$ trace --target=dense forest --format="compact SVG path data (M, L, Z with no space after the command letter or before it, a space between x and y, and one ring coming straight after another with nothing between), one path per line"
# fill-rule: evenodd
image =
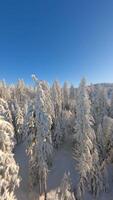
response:
M83 77L78 88L73 85L69 85L66 81L62 87L58 81L54 81L51 86L45 81L40 80L34 75L32 75L33 82L33 86L27 86L23 80L18 80L17 84L13 85L7 85L4 81L0 81L0 200L79 200L108 199L104 196L113 190L113 170L112 166L113 160L113 84L94 84L88 85ZM17 161L20 159L25 159L22 152L19 159L16 157L18 148L20 152L24 145L24 147L26 156L28 160L28 164L24 168L23 174L28 170L28 182L24 180L27 176L20 173L21 169L21 164ZM26 184L26 193L28 197L24 194L22 195L23 186L21 184ZM62 169L60 184L58 181L59 172L56 171ZM74 164L74 169L72 173L71 166L71 162ZM53 190L50 189L50 184L55 186ZM54 167L54 162L57 162L57 168ZM110 194L108 200L112 200ZM68 154L69 159L66 158ZM51 173L55 174L53 177ZM58 184L54 185L56 181Z

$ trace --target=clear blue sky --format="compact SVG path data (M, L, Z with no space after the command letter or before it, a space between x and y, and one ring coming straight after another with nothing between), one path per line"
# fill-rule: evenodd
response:
M90 82L113 82L113 0L1 0L0 3L0 79L4 78L8 82L14 82L19 78L24 78L27 83L30 83L31 79L31 74L33 73L37 74L40 79L46 79L51 83L55 78L63 82L66 80L75 84L77 84L82 76L85 76Z

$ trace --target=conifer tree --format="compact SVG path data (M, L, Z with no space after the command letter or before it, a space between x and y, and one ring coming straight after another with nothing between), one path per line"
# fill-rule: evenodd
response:
M0 199L3 200L14 200L16 199L14 194L15 188L15 187L19 186L19 180L18 176L19 168L14 159L14 156L12 152L14 145L14 140L13 142L14 136L14 131L12 125L8 122L4 120L3 116L0 116Z
M12 118L12 123L14 128L15 136L15 137L17 144L21 142L23 138L24 134L24 127L23 129L24 123L24 115L21 109L21 108L18 103L16 97L11 101L10 102L10 107Z
M57 196L58 200L76 200L74 196L74 193L72 191L72 186L71 182L70 173L68 172L67 174L65 171L65 173L62 180L59 191L57 192Z
M46 185L48 170L51 165L52 159L52 154L53 150L51 134L52 118L52 117L54 114L53 107L50 95L50 91L49 87L46 82L38 81L37 84L37 90L35 102L34 107L35 105L35 132L32 134L33 140L31 138L31 142L30 149L28 147L28 152L30 156L29 168L30 172L30 181L32 186L36 186L39 185L39 191L40 193L44 191L45 195L45 199L46 199L47 185Z
M104 116L108 115L108 104L106 92L104 88L100 86L96 89L96 91L95 95L93 95L92 103L93 107L92 108L92 112L95 122L95 131L97 131L97 128L99 124L102 124Z
M57 118L60 114L62 110L62 93L60 83L58 81L54 81L54 82L51 89L51 97L53 102L54 108L55 117Z
M12 123L12 118L10 110L8 104L4 99L0 98L0 115L2 115L6 121L9 121L7 122Z
M69 87L67 82L65 82L62 89L62 93L63 103L62 102L63 106L63 109L65 109L69 110Z
M92 192L95 196L98 195L98 189L99 189L100 192L101 188L101 174L99 168L98 170L99 163L99 159L97 150L96 145L96 137L93 128L92 129L93 123L93 118L91 114L91 102L90 102L86 86L85 78L84 80L83 78L78 89L77 94L77 100L76 127L76 134L75 136L76 140L75 153L75 158L77 162L77 167L79 174L78 193L78 199L83 199L86 188L85 185L89 185L88 189ZM98 187L97 189L96 185L98 182Z

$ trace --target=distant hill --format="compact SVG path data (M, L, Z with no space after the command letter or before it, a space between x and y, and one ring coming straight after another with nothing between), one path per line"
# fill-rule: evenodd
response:
M113 93L113 83L96 83L98 84L93 84L96 88L101 87L99 86L106 88L108 96L108 98L112 99L111 98Z

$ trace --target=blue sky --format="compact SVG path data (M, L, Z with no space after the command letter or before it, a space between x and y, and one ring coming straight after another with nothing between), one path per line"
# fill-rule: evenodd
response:
M35 73L40 79L44 79L52 83L53 79L58 79L62 83L66 80L76 85L84 75L90 82L113 82L113 0L2 0L0 3L0 79L4 78L9 83L15 82L19 78L23 78L27 83L31 83L31 74Z

